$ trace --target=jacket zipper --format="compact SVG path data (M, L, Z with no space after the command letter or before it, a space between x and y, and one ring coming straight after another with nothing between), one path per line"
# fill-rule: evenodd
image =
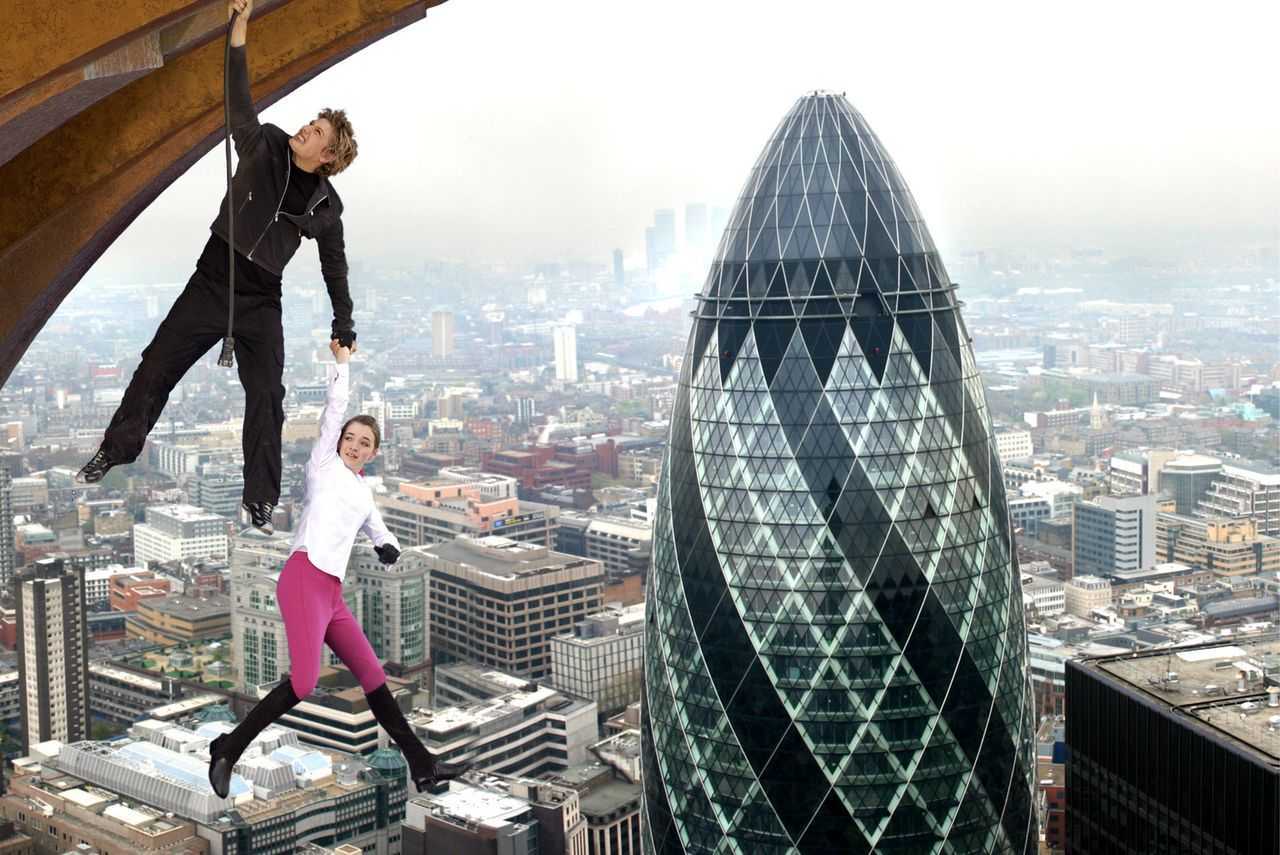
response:
M319 198L306 212L308 216L312 215L315 208L321 203L327 199L327 193Z
M284 189L278 203L273 217L249 251L247 258L252 261L253 254L257 246L265 235L271 224L278 221L279 213L286 195L289 183L290 173L288 161L286 161L286 177Z
M237 213L242 213L247 205L252 199L252 191L249 191L247 196L238 209Z

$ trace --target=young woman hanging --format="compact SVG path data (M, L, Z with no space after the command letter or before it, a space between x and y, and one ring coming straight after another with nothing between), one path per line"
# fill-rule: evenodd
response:
M292 673L256 705L232 732L216 738L210 746L209 780L213 789L222 799L227 797L233 767L255 736L306 697L315 687L321 662L322 644L327 644L357 677L379 724L398 745L406 758L412 779L420 792L436 783L458 777L468 766L439 762L413 732L387 686L385 674L367 638L342 599L342 582L356 534L365 533L373 542L381 563L391 565L399 559L399 543L384 525L362 473L364 465L376 456L380 442L379 428L374 418L360 414L344 421L349 394L349 356L356 348L329 342L336 361L328 370L326 403L321 417L320 433L305 468L306 484L305 505L293 538L292 551L277 582L277 602L285 624Z

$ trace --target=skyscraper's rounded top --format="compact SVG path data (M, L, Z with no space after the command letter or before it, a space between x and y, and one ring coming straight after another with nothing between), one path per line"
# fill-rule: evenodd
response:
M815 263L823 260L835 294L857 294L860 279L867 273L880 294L902 290L927 291L943 288L948 284L933 243L909 189L870 126L843 95L817 89L800 97L776 128L754 166L732 213L703 294L708 297L767 296L772 281L775 294L809 297ZM762 266L747 272L746 265L784 262L783 283L774 283L774 270ZM809 268L795 266L795 262L810 262Z

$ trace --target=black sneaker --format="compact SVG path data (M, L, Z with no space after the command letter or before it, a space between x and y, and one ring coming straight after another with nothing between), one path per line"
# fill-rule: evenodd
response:
M249 512L252 526L269 535L274 533L272 518L275 505L270 502L257 502L243 503L243 507Z
M80 469L75 478L76 482L82 484L91 484L99 482L117 462L110 457L104 447L100 447L91 460Z

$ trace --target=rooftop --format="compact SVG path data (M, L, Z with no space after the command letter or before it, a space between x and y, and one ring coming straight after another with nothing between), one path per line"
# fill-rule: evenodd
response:
M620 780L613 780L597 786L580 796L580 812L587 816L605 816L633 803L638 807L641 796L641 786L637 783L631 783Z
M1100 671L1177 712L1197 719L1222 738L1237 744L1247 752L1265 755L1271 762L1280 761L1280 639L1273 636L1266 639L1153 650L1080 662L1082 669ZM1273 699L1278 706L1268 706Z
M423 727L434 742L440 743L452 741L460 736L470 739L487 724L510 718L513 722L528 717L535 707L542 705L545 712L560 715L569 715L594 702L565 696L555 689L539 685L531 690L518 690L486 700L462 706L455 706L410 716L411 720Z
M139 608L163 613L175 618L191 621L227 616L230 612L230 597L219 594L205 599L199 599L177 595L143 601L139 603Z
M152 505L147 507L147 512L166 516L181 522L209 521L226 522L225 518L196 506L185 504L167 504L165 505Z
M1208 468L1215 468L1220 466L1222 462L1217 458L1199 454L1186 454L1168 461L1162 466L1162 472L1167 472L1185 469Z
M537 544L515 541L495 535L481 538L460 537L456 540L424 547L422 551L451 563L465 565L492 576L505 579L556 571L585 564L597 564L594 560L556 552Z
M418 796L412 800L429 806L428 814L449 817L488 827L499 827L526 813L529 809L528 801L497 788L483 788L461 781L450 782L448 791L438 794L426 794Z

